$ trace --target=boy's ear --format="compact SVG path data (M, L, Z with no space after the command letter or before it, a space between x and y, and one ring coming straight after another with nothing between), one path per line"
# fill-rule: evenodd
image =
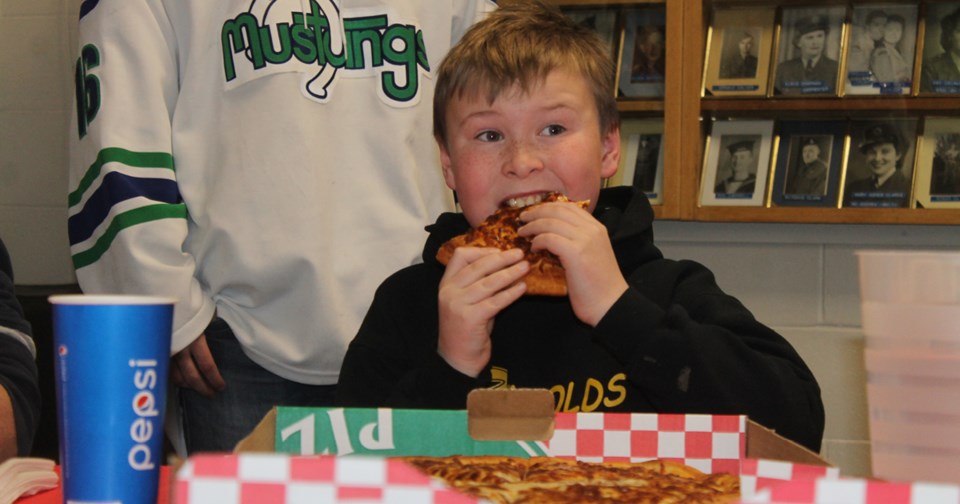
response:
M439 148L442 171L446 185L452 190L456 191L455 178L452 169L452 164L451 157L444 141L440 137L435 137Z
M610 129L604 136L602 140L601 178L608 178L613 176L619 168L620 156L620 129L618 125Z

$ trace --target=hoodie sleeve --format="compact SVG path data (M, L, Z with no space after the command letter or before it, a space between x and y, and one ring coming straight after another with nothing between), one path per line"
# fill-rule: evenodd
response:
M177 298L172 351L180 350L202 333L214 310L212 300L204 294L195 276L195 259L183 251L188 229L188 215L178 183L172 144L172 121L179 91L179 51L174 29L160 0L129 1L121 0L85 1L80 9L78 53L75 60L75 111L71 120L68 225L71 254L79 284L84 292L164 295Z
M757 321L739 301L722 292L709 269L695 262L660 260L644 264L628 279L631 286L596 327L595 338L629 368L628 377L660 411L725 414L743 414L815 451L820 450L824 426L824 413L819 387L812 373L791 345L779 334Z
M38 381L38 372L35 360L35 347L31 335L31 326L24 316L22 308L15 294L11 267L8 255L2 241L0 241L0 386L6 390L12 404L17 440L17 456L25 456L29 455L39 420L41 397Z

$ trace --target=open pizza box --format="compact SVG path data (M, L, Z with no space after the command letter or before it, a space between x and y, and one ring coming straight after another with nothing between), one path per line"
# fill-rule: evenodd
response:
M591 462L610 461L639 461L660 458L681 462L708 473L725 472L740 475L743 500L769 497L768 488L786 481L839 478L838 470L821 457L741 415L606 413L554 413L553 395L547 390L523 390L477 390L468 397L468 410L431 410L277 407L270 411L249 436L240 442L233 454L196 455L187 460L177 475L175 501L182 504L208 502L301 502L295 497L313 494L309 501L353 501L355 496L370 502L389 502L398 496L408 496L396 502L473 502L473 498L458 494L392 457L408 455L471 455L550 456Z

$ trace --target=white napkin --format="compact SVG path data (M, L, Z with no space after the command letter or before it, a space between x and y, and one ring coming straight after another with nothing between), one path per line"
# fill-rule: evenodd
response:
M10 504L23 496L32 495L40 491L55 488L59 480L58 475L54 470L55 464L53 460L37 458L11 458L0 465L0 504Z

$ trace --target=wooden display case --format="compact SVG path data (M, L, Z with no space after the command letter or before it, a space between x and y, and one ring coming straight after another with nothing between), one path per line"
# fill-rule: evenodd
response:
M551 0L562 8L597 7L616 9L662 5L666 13L666 85L662 98L634 99L617 99L623 118L662 117L664 158L663 203L653 206L658 219L716 222L849 223L882 224L960 224L960 209L940 208L854 208L764 205L760 206L713 206L700 204L701 174L704 164L707 124L714 119L736 118L751 119L802 120L806 118L852 120L873 116L922 116L928 114L960 117L960 95L917 96L916 90L901 96L874 96L844 95L842 78L838 96L785 97L770 95L766 97L722 97L704 96L704 70L707 54L707 37L714 8L761 6L765 8L835 6L840 4L825 0ZM914 0L922 12L928 0ZM918 23L918 38L923 36L923 20ZM919 69L917 64L913 81L918 81ZM849 26L845 18L843 39ZM500 0L502 4L522 0Z
M699 182L703 164L707 122L716 118L749 118L802 119L809 117L855 120L859 118L879 115L890 116L921 116L928 113L943 116L960 115L960 98L951 96L918 96L915 90L908 95L894 96L778 97L737 98L704 96L702 79L712 10L717 7L756 6L792 7L797 6L838 5L834 2L782 0L772 1L684 0L682 103L681 108L680 133L684 147L680 152L681 192L680 219L702 221L822 223L919 224L960 224L960 211L953 209L897 208L781 207L774 206L752 207L701 206L698 196Z

